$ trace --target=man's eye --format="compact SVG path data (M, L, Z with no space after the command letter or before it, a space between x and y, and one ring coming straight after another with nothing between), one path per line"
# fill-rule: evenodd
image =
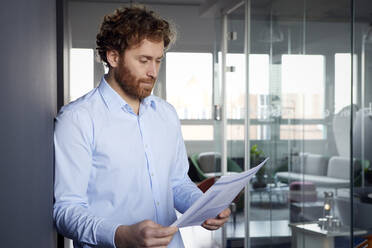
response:
M148 61L146 60L140 60L140 63L146 63Z

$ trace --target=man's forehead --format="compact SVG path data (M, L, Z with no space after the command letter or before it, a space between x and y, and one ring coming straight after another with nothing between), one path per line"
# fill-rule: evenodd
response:
M164 42L162 41L152 41L147 39L143 39L138 45L128 48L127 47L126 53L131 53L142 56L152 57L156 58L163 57L164 53Z

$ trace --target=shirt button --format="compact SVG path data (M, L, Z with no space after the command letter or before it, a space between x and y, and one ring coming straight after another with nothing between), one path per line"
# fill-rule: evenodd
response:
M145 147L147 150L148 147L146 143Z
M151 173L152 178L154 175L154 173Z
M156 204L159 206L159 202L157 200Z

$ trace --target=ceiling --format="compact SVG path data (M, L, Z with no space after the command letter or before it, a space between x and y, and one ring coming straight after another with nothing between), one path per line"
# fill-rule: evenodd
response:
M254 16L268 16L271 12L276 15L281 19L296 19L306 17L306 19L314 21L351 21L351 0L284 0L252 0L252 5L255 10ZM355 17L357 21L368 22L372 22L372 0L355 0L354 11L355 9Z
M131 0L133 1L129 0L71 0L74 1L78 1L85 2L83 1L90 2L94 2L113 3L130 3L151 4L170 5L200 5L206 0Z
M251 14L253 19L267 19L272 14L281 20L294 20L296 21L305 19L311 21L342 22L350 22L351 18L351 0L251 0ZM358 22L365 22L372 23L372 0L355 0L354 3L355 20ZM244 16L245 7L239 7L231 16L235 16L240 19ZM214 1L218 6L222 6L228 2L240 2L237 0L206 0L209 2ZM220 8L214 6L215 10Z
M307 20L322 21L349 21L350 19L351 0L251 0L253 18L267 18L270 12L282 19L292 20L294 19L303 18L305 12ZM205 17L212 17L220 13L220 9L235 3L240 2L239 0L131 0L71 0L74 1L101 2L106 3L136 3L149 4L172 5L195 5L200 6L201 15ZM372 0L355 0L355 13L356 21L365 22L372 22ZM244 8L239 8L242 13L234 12L238 15L242 15Z

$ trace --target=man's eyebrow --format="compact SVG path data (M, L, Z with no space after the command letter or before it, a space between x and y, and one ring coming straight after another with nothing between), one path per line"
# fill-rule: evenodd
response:
M154 58L153 57L148 55L140 55L140 57L145 58L150 60ZM156 58L157 59L163 59L164 57L164 55L161 56Z

